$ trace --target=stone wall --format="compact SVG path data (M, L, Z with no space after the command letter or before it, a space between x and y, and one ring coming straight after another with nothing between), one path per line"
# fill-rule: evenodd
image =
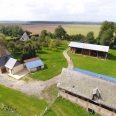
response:
M81 106L87 109L88 111L88 108L92 109L97 113L102 115L103 116L116 116L116 113L113 112L104 108L99 105L97 105L93 104L86 100L82 99L78 97L76 97L67 93L64 92L66 91L59 90L59 96L60 96L68 100Z

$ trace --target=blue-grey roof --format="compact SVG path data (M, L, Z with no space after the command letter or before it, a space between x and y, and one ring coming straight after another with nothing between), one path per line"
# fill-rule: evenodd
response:
M89 75L93 76L94 77L101 78L109 81L116 82L116 78L115 78L108 76L96 73L85 70L79 69L80 68L75 68L72 70L76 71Z
M10 55L0 57L0 67L3 67L9 59L9 58L13 58L13 57L10 53Z
M98 45L85 43L75 42L69 42L71 43L67 46L72 47L73 47L85 49L93 50L105 52L108 52L109 48L109 46Z
M27 68L29 69L39 67L37 66L41 66L44 65L42 61L39 59L40 60L36 60L28 62L25 63Z

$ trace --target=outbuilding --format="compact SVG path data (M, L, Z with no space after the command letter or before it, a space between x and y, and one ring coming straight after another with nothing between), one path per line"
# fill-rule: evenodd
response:
M109 49L109 46L98 45L94 44L82 43L76 42L72 42L68 45L70 48L70 52L73 53L77 54L76 53L78 54L87 55L100 58L105 59L107 58L107 54Z
M25 65L30 72L35 72L44 68L44 64L40 58L38 57L34 57L36 58L32 58L30 59L24 60Z
M15 74L23 70L24 69L24 65L15 59L14 58L10 58L5 65L6 69L7 72L11 74Z

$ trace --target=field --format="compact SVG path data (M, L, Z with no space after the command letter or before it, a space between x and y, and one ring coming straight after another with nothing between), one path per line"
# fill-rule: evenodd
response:
M17 108L16 111L16 113L20 114L22 116L33 116L38 115L42 112L43 112L47 104L44 100L40 100L36 98L31 96L32 97L27 96L24 94L18 91L10 89L1 85L0 86L0 104L1 102L3 103L7 106L9 106L13 108Z
M100 26L102 25L86 25L72 24L62 24L62 26L66 31L69 35L77 34L81 34L86 35L89 31L93 31L95 35L96 38L99 32ZM53 33L55 29L55 28L59 27L57 26L61 24L37 24L35 25L20 25L24 30L28 30L32 32L34 34L40 34L42 30L47 30L48 32L52 32Z
M108 60L104 60L100 59L87 56L84 56L76 54L71 54L70 52L68 53L70 57L71 57L73 61L74 67L83 69L97 73L102 74L109 76L115 77L116 79L116 70L115 72L116 66L116 59L115 61L116 57L116 50L111 50L110 48L108 55Z
M45 109L48 105L45 101L46 100L40 100L32 96L27 96L24 94L18 91L10 89L1 85L0 86L0 108L2 108L2 102L5 105L4 110L0 110L0 115L9 116L12 114L12 116L15 116L12 113L10 108L15 109L16 109L16 110L15 114L19 114L20 115L15 115L18 116L39 116L43 113ZM64 99L60 98L58 98L51 108L46 113L44 116L69 116L73 114L73 116L89 116L89 115L84 108L80 107L79 106L68 101ZM94 115L92 116L100 116L96 114ZM8 109L9 107L9 111Z
M99 33L100 27L102 25L66 25L68 26L64 27L66 31L69 35L82 34L86 36L88 32L93 31L94 32L94 36L97 37Z

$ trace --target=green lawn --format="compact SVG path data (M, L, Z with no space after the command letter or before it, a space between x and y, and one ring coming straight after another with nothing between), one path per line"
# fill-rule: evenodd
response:
M6 106L12 108L16 108L16 114L18 114L22 116L40 116L44 111L46 107L47 106L48 106L46 102L44 100L40 100L34 97L30 96L30 97L18 91L5 87L2 85L0 85L0 109L1 107L1 103L2 103ZM59 97L56 101L44 116L89 116L89 115L84 108L80 107L77 105L72 103L67 100L60 98ZM8 111L4 110L2 111L0 111L0 116L3 113L8 113ZM100 116L98 115L92 115L95 116ZM5 116L9 116L8 114ZM10 111L9 113L11 113ZM55 91L56 93L56 90ZM51 91L50 92L51 94Z
M95 58L88 56L84 56L76 54L71 54L70 52L68 53L70 57L71 57L73 61L74 67L83 69L94 72L110 76L115 77L116 77L116 50L111 50L110 48L108 55L108 60L103 60L96 58Z
M44 100L39 100L36 98L27 96L24 94L18 91L10 89L1 85L0 86L0 103L2 103L6 105L7 106L9 106L13 108L17 108L17 110L16 110L18 114L20 114L22 116L33 116L38 115L43 112L47 104Z
M6 40L13 40L17 39L17 37L6 36Z
M81 107L76 104L74 104L67 100L66 99L58 98L48 111L45 115L46 116L90 116L90 114L86 111L87 110ZM101 116L97 114L93 114L95 115L91 115L94 116Z
M102 25L71 25L64 27L64 28L69 35L82 34L86 36L88 32L93 31L95 36L96 37L97 37L100 30L100 26Z
M63 55L63 49L64 51L67 47L67 45L62 45L62 47L59 47L57 50L45 49L38 53L38 55L41 59L45 65L45 69L37 72L35 73L31 73L30 76L35 79L39 80L43 80L44 81L54 77L55 76L61 73L61 71L63 67L67 67L67 62Z

